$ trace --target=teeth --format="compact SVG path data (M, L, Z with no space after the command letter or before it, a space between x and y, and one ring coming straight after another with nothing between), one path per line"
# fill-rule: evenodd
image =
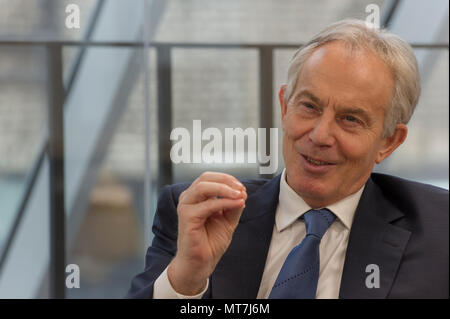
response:
M307 156L307 161L315 165L325 165L329 163L314 160L308 157Z

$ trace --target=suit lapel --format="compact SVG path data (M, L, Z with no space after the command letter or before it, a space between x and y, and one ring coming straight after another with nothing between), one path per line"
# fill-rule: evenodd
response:
M256 298L259 288L265 265L267 255L270 244L275 218L275 214L278 202L279 193L280 175L269 181L249 196L246 202L246 207L241 218L238 226L235 231L231 244L221 259L212 275L210 280L211 286L212 298Z
M341 282L340 293L340 298L370 299L387 297L398 269L403 254L411 233L392 224L392 222L403 217L402 213L386 199L379 187L369 178L356 211L349 239ZM374 275L373 270L366 272L366 267L373 264L379 267L379 288L367 288L366 283L367 276Z

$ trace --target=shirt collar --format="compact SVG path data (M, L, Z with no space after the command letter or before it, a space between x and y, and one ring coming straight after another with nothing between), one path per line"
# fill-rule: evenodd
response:
M286 182L286 173L284 168L280 181L279 205L276 216L276 226L278 231L280 232L292 224L305 213L312 209ZM346 228L350 230L355 212L365 186L362 186L360 190L337 202L325 207L333 212Z

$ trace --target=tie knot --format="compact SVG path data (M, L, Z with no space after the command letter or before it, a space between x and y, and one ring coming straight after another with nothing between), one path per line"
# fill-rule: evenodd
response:
M326 209L321 209L317 210L311 210L305 213L304 217L306 225L307 235L313 234L314 235L321 239L329 227L334 221L336 217L330 210Z

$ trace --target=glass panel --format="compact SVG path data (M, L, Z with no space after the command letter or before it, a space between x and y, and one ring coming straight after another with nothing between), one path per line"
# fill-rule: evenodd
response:
M68 298L121 298L126 295L132 276L143 269L143 256L147 247L144 243L144 234L150 230L149 221L144 218L144 196L151 196L151 203L154 204L156 187L152 187L153 194L144 194L145 158L145 86L141 49L117 48L93 48L88 50L85 59L86 65L81 65L80 76L84 80L82 85L75 84L71 93L75 96L67 101L66 123L84 121L67 126L66 147L66 176L68 207L67 237L69 250L68 262L80 266L81 280L79 289L67 289ZM150 156L153 181L155 176L157 159L156 78L156 62L154 49L148 54L150 75L149 82L151 143ZM84 139L90 139L91 134L99 139L91 150L74 145L80 143L87 144ZM80 152L90 152L86 161ZM80 169L81 178L72 173ZM81 171L79 163L84 163ZM153 213L155 207L149 207ZM103 74L100 79L97 74ZM84 85L87 80L90 84Z
M411 0L407 1L399 1L395 14L389 27L393 32L401 37L406 41L412 43L424 43L428 44L437 43L449 43L449 2L446 0L437 0L429 2L425 2L420 0Z
M422 94L414 114L408 126L409 132L405 143L381 164L376 170L382 172L391 173L398 176L431 184L449 189L449 172L448 168L449 156L449 61L448 50L415 50L416 55L420 57L422 84Z
M46 53L44 49L29 47L20 47L0 46L0 176L0 253L10 231L25 190L27 177L30 173L37 156L41 150L47 117L46 106L47 101L46 90Z
M89 22L90 15L93 11L97 2L94 0L37 0L0 0L0 38L27 40L34 39L59 40L81 40ZM68 4L74 4L79 7L80 19L80 28L67 28L65 22L68 15L65 11Z
M104 0L106 1L91 0L0 0L0 38L20 40L45 40L49 41L60 40L66 41L75 40L84 40L93 24L90 40L97 41L136 41L141 40L140 28L143 22L143 0L133 0L132 5L127 1ZM156 16L151 19L158 19L162 13L152 6L151 10L155 11ZM79 11L79 27L71 27L78 19L74 18ZM98 4L102 4L98 16L94 17ZM68 5L75 5L77 9L74 9Z
M193 120L200 120L202 133L206 128L213 127L219 129L222 137L222 150L224 150L225 140L225 128L252 128L257 129L259 125L258 70L258 54L257 50L225 49L174 49L172 57L173 65L173 128L181 127L188 130L191 138L192 162L195 155L201 156L194 151L192 146L193 132ZM195 179L203 170L217 170L230 173L236 176L257 176L257 164L192 164L174 164L174 180L183 181ZM209 141L203 141L202 146L206 145ZM226 153L223 151L223 160Z
M378 4L383 13L385 1L381 0L339 0L306 1L290 0L277 1L271 0L229 0L225 1L219 0L170 0L166 12L155 36L155 41L175 42L238 43L291 43L298 44L306 40L328 24L346 18L366 18L365 8L369 3Z

